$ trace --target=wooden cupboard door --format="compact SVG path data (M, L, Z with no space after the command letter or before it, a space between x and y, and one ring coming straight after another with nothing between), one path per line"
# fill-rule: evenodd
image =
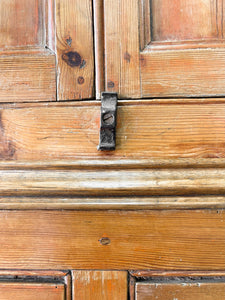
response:
M118 0L112 1L104 0L105 26L105 47L106 51L105 60L105 90L118 92L120 98L179 97L208 97L225 95L225 67L224 16L225 5L224 0L177 0L173 1L167 0Z
M80 0L76 1L65 0L61 1L57 0L34 0L30 1L24 0L4 0L0 2L0 102L18 102L41 101L69 100L74 99L91 98L93 95L93 77L94 71L93 52L92 17L91 0Z
M180 282L174 283L136 283L136 295L135 300L151 300L155 299L162 300L176 300L180 299L185 300L223 300L225 297L225 282L216 282L216 279L215 282L208 282L178 283Z

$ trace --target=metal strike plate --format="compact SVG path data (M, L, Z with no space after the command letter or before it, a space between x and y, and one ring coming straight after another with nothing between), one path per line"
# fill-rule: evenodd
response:
M116 126L117 104L117 95L118 94L114 93L103 92L101 96L101 117L100 134L100 138L99 143L98 150L104 151L105 150L115 150L116 144Z

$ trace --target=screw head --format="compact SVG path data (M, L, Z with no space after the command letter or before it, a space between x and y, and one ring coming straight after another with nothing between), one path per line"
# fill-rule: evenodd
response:
M112 125L114 121L114 115L111 113L105 113L102 118L105 124L108 125Z

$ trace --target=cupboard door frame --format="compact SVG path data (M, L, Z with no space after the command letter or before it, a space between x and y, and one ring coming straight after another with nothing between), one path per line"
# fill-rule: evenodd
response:
M118 92L120 99L138 98L183 97L183 98L196 97L211 97L215 96L220 97L225 95L225 71L225 46L222 40L223 36L222 29L218 27L218 38L200 41L189 41L182 43L169 43L163 44L151 43L150 4L148 0L141 1L137 0L114 1L104 0L105 60L105 89L110 92ZM224 11L221 0L217 5L220 10L219 18L223 24L221 15Z
M93 39L92 0L38 0L34 3L30 14L34 18L26 18L29 11L25 1L20 3L10 0L8 3L4 2L1 3L0 23L6 24L0 35L0 102L38 102L42 101L47 102L59 100L71 100L92 99L94 96L94 48Z

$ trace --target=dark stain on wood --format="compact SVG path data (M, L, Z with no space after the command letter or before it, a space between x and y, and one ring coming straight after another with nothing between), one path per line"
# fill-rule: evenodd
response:
M16 151L15 147L12 141L7 140L6 136L5 138L5 133L4 124L2 120L2 113L0 113L0 159L7 160L13 159Z
M62 58L69 66L73 67L77 67L81 65L82 61L81 55L78 52L74 51L71 51L63 53Z
M77 82L78 80L78 84L82 85L83 83L84 85L85 79L81 76L79 76Z
M107 87L110 88L114 88L115 85L114 82L110 81L107 83Z
M125 60L129 63L130 63L131 57L131 55L127 52L125 52L124 55L124 60Z

